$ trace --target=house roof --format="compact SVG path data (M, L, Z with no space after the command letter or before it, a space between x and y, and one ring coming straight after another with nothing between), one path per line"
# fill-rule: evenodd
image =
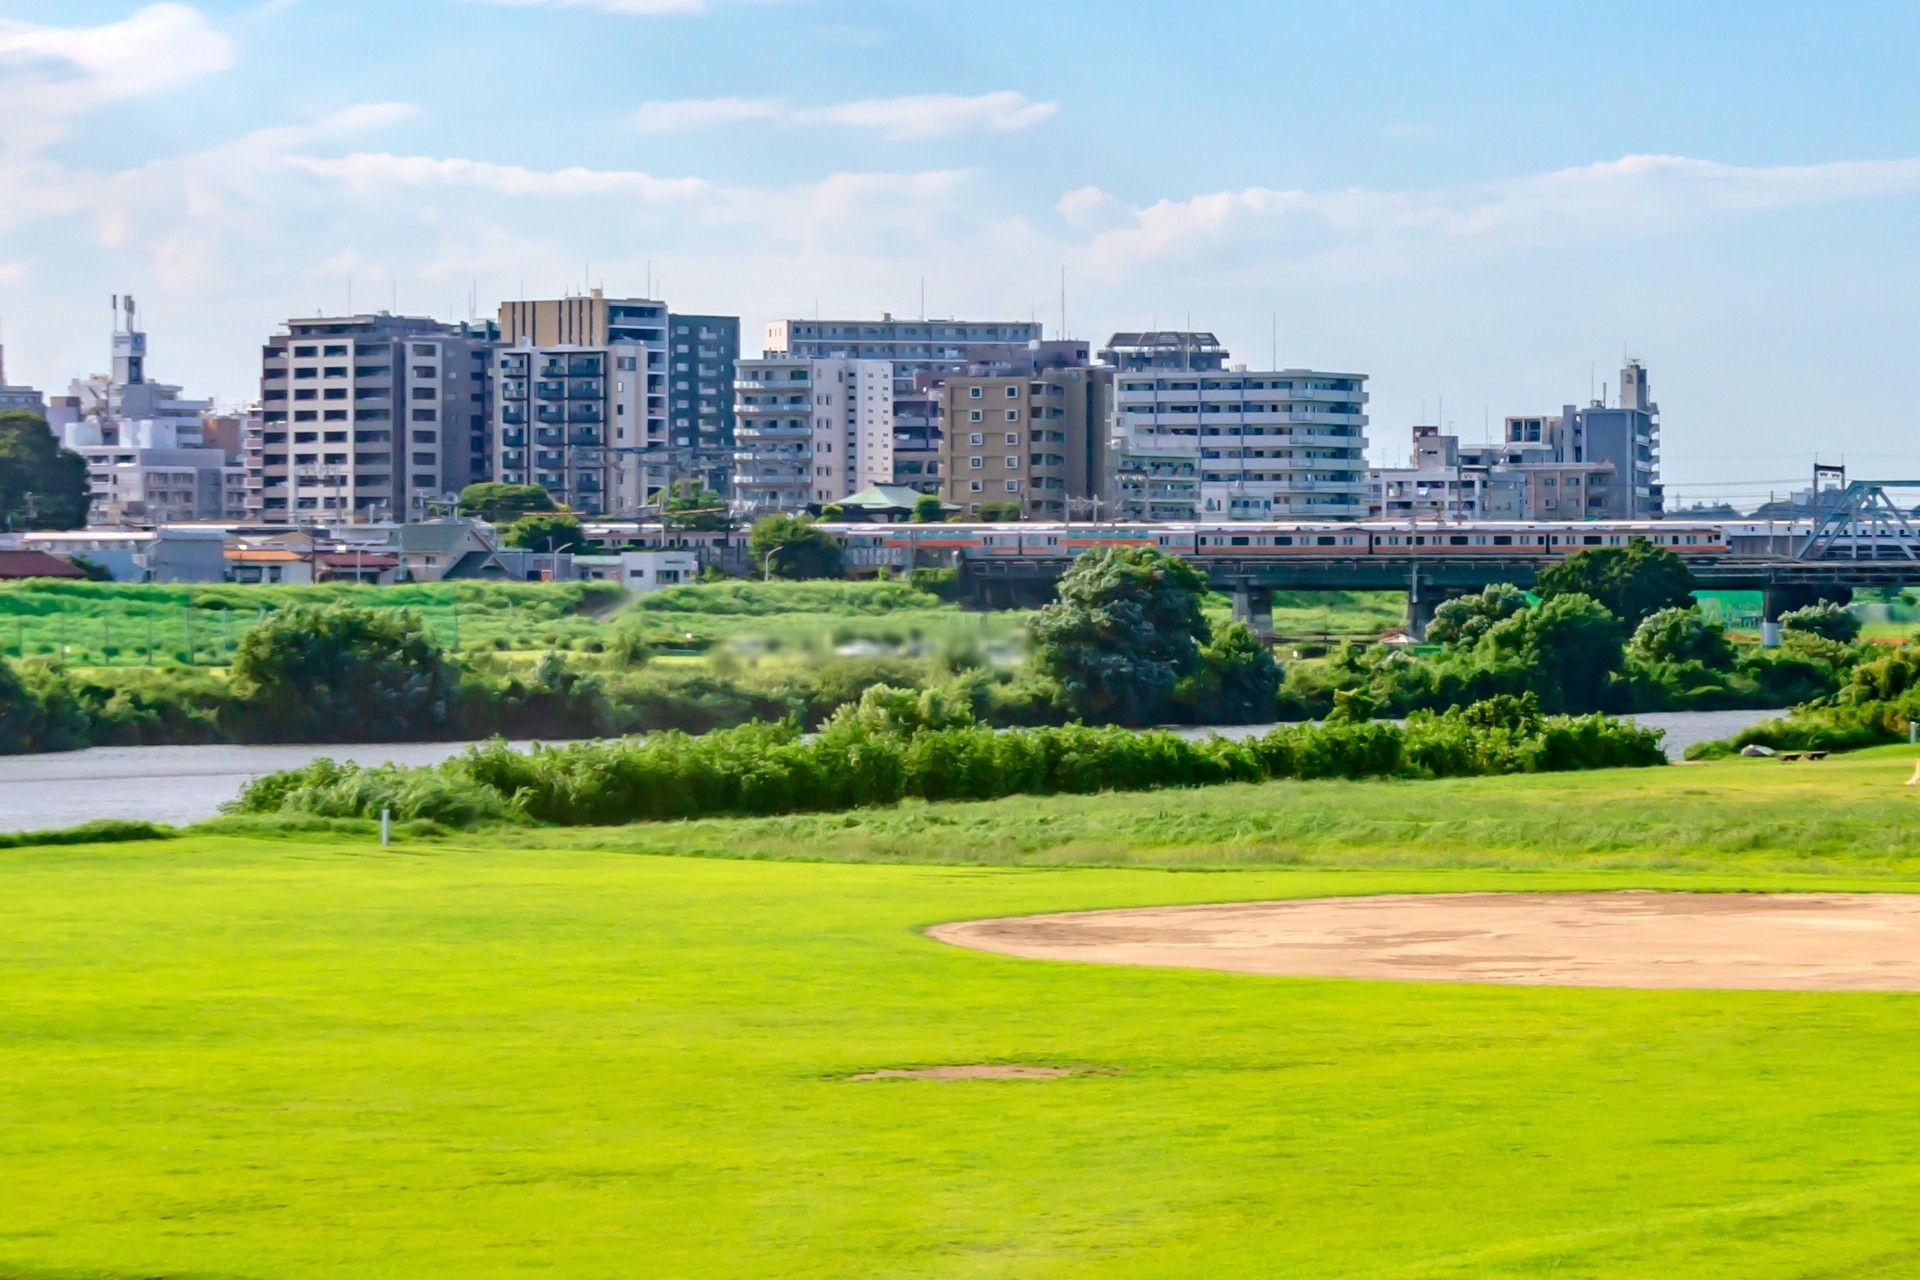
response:
M42 551L26 550L0 550L0 579L49 578L79 579L88 576L68 561Z
M322 565L355 568L390 568L397 567L399 560L398 556L389 551L333 551L320 553L317 558Z
M394 528L392 546L405 554L449 554L459 549L471 539L478 539L479 535L471 523L458 521L436 521L401 525Z
M252 563L298 563L306 558L294 551L278 548L242 548L228 548L224 553L227 560Z
M835 505L843 509L888 510L911 511L922 496L919 492L907 486L882 484L876 484L856 493L823 505ZM955 511L959 507L949 507Z
M451 580L506 577L511 576L499 557L490 550L473 550L460 557L442 576L444 580Z

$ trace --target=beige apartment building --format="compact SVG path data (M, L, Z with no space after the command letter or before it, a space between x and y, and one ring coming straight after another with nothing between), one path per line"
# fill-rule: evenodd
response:
M1094 514L1090 500L1100 497L1106 469L1106 429L1111 403L1111 370L1061 367L1023 376L952 377L940 386L942 497L974 518L982 503L1019 503L1022 519L1058 520Z

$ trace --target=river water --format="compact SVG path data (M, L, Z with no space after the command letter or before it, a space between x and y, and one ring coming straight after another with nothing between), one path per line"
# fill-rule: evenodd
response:
M222 803L233 798L252 777L299 766L319 756L367 764L386 762L413 765L436 763L463 751L465 743L308 746L199 746L98 748L70 753L0 758L0 831L54 829L98 818L128 818L182 824L213 816ZM1665 746L1674 759L1691 743L1725 737L1778 711L1652 713L1638 717L1641 723L1666 730ZM1271 726L1233 726L1217 731L1234 738L1262 732ZM1181 730L1189 736L1204 736L1210 729Z

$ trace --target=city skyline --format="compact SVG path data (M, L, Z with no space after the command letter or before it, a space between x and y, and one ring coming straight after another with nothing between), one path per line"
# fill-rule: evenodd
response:
M1238 363L1365 370L1371 377L1374 461L1404 454L1405 425L1436 420L1470 442L1511 414L1559 412L1634 354L1654 368L1668 432L1663 471L1674 506L1697 495L1761 499L1807 471L1815 443L1868 473L1902 472L1916 393L1902 376L1920 153L1895 55L1920 18L1891 6L1857 5L1812 19L1782 6L1696 6L1680 16L1637 4L1545 15L1480 4L1436 18L1393 4L1342 14L1274 6L1224 6L1225 24L1170 23L1142 4L950 7L825 1L420 2L395 11L358 0L137 5L113 0L0 0L0 63L17 95L0 127L0 303L11 379L54 392L107 364L108 297L132 291L143 301L155 375L230 404L256 396L259 340L290 315L383 308L444 318L602 284L613 297L649 293L684 311L741 316L746 335L786 316L878 317L926 315L1038 320L1056 332L1064 267L1068 334L1097 343L1118 329L1193 327L1217 332ZM1815 432L1785 380L1849 389L1845 420Z

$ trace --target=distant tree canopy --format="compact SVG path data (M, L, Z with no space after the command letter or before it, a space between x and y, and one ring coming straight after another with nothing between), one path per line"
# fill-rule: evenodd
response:
M845 574L844 554L839 543L807 516L776 514L764 517L755 523L749 537L748 550L751 561L763 574L793 580L837 578Z
M459 507L461 514L495 523L502 523L526 514L555 512L559 509L550 495L542 486L483 482L467 486L460 494Z
M231 667L232 687L249 714L274 737L287 741L384 741L432 737L430 727L449 723L454 716L458 682L456 669L426 636L415 613L388 609L298 605L277 610L240 638Z
M1500 583L1489 586L1481 592L1445 601L1437 608L1425 638L1430 642L1461 650L1470 649L1497 623L1526 609L1526 594L1510 584Z
M581 519L572 512L556 512L523 515L505 525L500 534L500 541L503 546L545 552L591 553L595 545L586 540Z
M1638 625L1628 645L1635 657L1648 662L1698 663L1715 670L1731 668L1736 656L1732 643L1726 638L1724 627L1704 618L1697 609L1668 608L1657 612Z
M692 480L682 480L669 487L662 503L662 526L668 530L698 532L719 532L731 528L732 520L725 500L717 491L694 484Z
M80 455L64 450L42 416L22 410L0 411L0 528L19 530L60 530L83 527L92 501L87 464Z
M1584 595L1604 606L1631 631L1660 609L1692 607L1695 582L1685 562L1670 549L1656 547L1644 539L1634 538L1627 547L1590 548L1574 554L1539 573L1534 592L1543 600L1566 595Z
M944 504L938 496L931 494L922 494L916 500L912 508L911 523L938 523L944 519Z
M1554 595L1535 608L1519 612L1490 627L1480 645L1499 660L1512 661L1541 675L1541 701L1551 710L1592 708L1602 705L1610 679L1623 665L1624 634L1620 621L1604 605L1583 594Z
M1858 617L1843 607L1830 601L1821 601L1781 615L1780 624L1787 631L1816 635L1828 640L1850 643L1859 637L1863 625Z
M1023 503L1016 501L997 500L980 502L976 508L977 518L983 522L1018 522L1023 518L1024 510Z
M1059 583L1059 601L1040 610L1029 630L1037 667L1060 682L1070 706L1085 717L1141 724L1158 716L1178 682L1201 668L1201 649L1212 637L1201 606L1208 587L1203 572L1189 562L1147 546L1098 549L1078 557Z

